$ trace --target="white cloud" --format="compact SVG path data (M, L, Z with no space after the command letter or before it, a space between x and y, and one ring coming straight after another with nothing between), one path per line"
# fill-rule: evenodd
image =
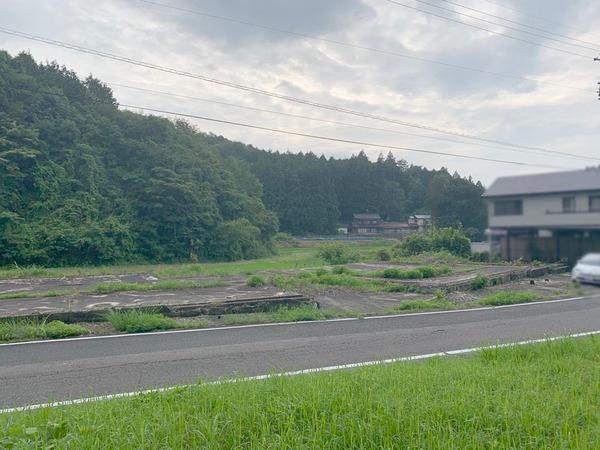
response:
M409 55L515 75L587 90L583 92L573 89L477 73L315 41L152 6L138 0L101 0L91 3L83 0L3 1L0 25L250 86L408 121L566 152L596 156L599 104L594 93L600 63L513 41L395 6L383 0L290 1L270 0L201 1L183 0L159 0L173 5L303 33ZM55 60L85 76L90 73L103 80L314 117L424 134L432 133L322 110L120 63L0 34L0 47L12 53L28 49L37 60ZM548 164L566 168L583 167L590 162L431 140L272 115L114 87L119 102L211 116L272 127L392 145ZM600 44L600 37L586 33L600 17L599 2L539 0L524 5L515 1L504 4L527 10L527 14L495 6L485 0L461 0L464 4L515 20ZM347 157L361 148L197 121L198 128L264 148L322 153L328 156ZM411 163L437 168L444 166L488 183L499 175L531 172L539 169L396 151ZM541 15L574 28L561 28L527 15ZM365 152L375 159L380 150L370 148Z

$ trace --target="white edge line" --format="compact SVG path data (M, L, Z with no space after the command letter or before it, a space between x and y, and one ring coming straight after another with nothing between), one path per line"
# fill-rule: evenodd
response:
M133 338L145 336L177 334L205 332L251 328L280 326L283 325L305 325L312 324L342 322L364 320L377 320L407 317L452 314L470 312L477 312L491 310L533 306L597 298L599 295L590 295L570 298L541 301L537 301L507 305L440 311L419 312L388 315L369 316L358 318L343 318L307 321L285 322L218 327L177 330L123 334L78 337L70 338L52 339L6 343L0 344L0 347L17 346L24 345L47 344L102 339L127 338Z
M468 354L490 349L505 348L576 338L586 337L600 334L600 330L584 332L574 334L527 340L523 341L462 349L380 360L362 362L283 372L279 373L228 379L222 379L200 384L189 384L121 393L39 404L4 409L0 409L0 414L7 414L41 409L75 405L123 398L134 397L147 394L168 392L173 390L190 388L194 386L213 385L263 380L281 377L289 377L317 373L396 363L430 359L437 357L454 356Z

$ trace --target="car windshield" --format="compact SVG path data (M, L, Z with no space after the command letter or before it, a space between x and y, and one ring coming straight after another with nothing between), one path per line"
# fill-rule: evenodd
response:
M600 255L587 255L580 261L582 264L594 266L600 266Z

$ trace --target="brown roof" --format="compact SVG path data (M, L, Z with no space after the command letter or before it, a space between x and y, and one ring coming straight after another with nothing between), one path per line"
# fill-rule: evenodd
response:
M391 229L405 229L412 228L412 226L407 223L403 222L383 222L382 224L378 225L378 228Z

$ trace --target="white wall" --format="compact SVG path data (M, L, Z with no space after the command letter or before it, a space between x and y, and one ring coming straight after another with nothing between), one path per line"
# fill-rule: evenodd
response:
M589 213L589 195L600 195L598 191L597 192L570 194L556 194L500 198L501 201L508 200L523 200L523 215L498 216L494 216L494 202L496 199L489 199L488 204L488 208L489 226L493 228L514 227L535 227L540 228L554 226L574 226L578 227L595 225L600 227L600 213ZM562 199L569 196L574 196L576 199L576 212L572 213L562 213ZM550 211L556 214L548 213Z

